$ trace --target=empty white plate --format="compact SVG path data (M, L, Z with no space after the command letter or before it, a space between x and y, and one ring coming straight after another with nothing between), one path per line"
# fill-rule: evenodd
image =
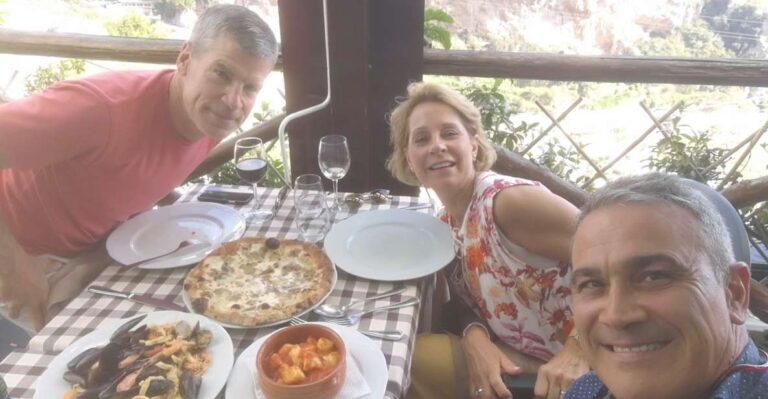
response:
M335 224L325 239L324 246L327 254L338 267L352 275L373 280L386 281L398 281L418 278L431 274L445 266L454 258L455 254L450 227L445 223L429 215L415 211L395 209L359 213Z
M225 205L203 202L186 202L163 207L142 213L128 220L112 232L107 240L106 247L109 254L113 259L123 264L129 264L161 255L173 251L182 241L199 242L210 242L213 246L202 248L198 254L190 254L185 251L180 251L148 264L147 268L167 268L181 266L199 261L213 248L217 247L220 243L239 238L245 230L245 221L238 211Z

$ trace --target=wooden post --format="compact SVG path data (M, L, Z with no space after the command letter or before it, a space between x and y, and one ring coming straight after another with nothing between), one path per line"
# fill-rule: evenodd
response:
M364 191L379 187L389 188L395 193L413 193L414 189L396 182L385 169L384 163L390 152L388 141L388 127L385 117L394 103L396 97L404 94L409 81L421 80L424 0L328 0L332 102L328 108L291 123L288 127L293 175L318 172L317 153L319 139L326 134L341 134L347 136L352 159L351 167L346 177L340 181L340 191ZM326 89L322 0L279 0L283 63L288 113L322 102L326 94Z

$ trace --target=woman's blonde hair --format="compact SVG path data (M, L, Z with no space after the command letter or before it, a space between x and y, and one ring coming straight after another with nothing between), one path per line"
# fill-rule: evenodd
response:
M466 130L478 140L478 151L474 166L477 171L489 170L496 160L496 152L485 136L480 113L476 106L463 95L443 85L432 83L416 82L408 86L408 97L394 108L389 117L390 129L390 142L393 149L392 154L387 162L387 167L395 178L406 184L417 186L421 185L415 174L410 170L406 156L409 134L408 119L417 105L427 102L438 102L450 106L460 117Z

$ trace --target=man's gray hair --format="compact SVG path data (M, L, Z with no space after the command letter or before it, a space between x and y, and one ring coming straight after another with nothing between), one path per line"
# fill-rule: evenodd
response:
M648 203L653 202L670 204L684 209L690 212L699 223L694 232L702 251L706 254L712 264L714 273L720 282L724 283L728 275L729 266L735 261L729 232L721 215L713 203L681 178L676 176L658 173L649 174L620 178L608 184L594 193L582 207L579 224L591 213L605 206L624 203Z
M265 21L254 12L245 7L228 4L220 4L207 8L199 18L193 29L189 41L194 49L206 51L211 47L213 41L225 34L232 39L240 46L242 50L252 55L276 61L278 54L278 47L274 34Z

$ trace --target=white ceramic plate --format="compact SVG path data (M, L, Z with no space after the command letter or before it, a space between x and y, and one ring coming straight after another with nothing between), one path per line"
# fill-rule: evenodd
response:
M428 275L442 268L454 258L455 254L450 228L446 223L426 214L408 210L392 209L359 213L335 224L325 239L324 246L327 254L336 265L352 275L373 280L386 281L397 281L413 279Z
M768 323L764 323L750 312L748 312L748 317L745 324L746 324L748 331L755 332L764 332L768 331Z
M237 329L246 329L261 328L280 325L287 322L291 319L289 318L269 323L251 326L247 326L229 323L211 318L208 319L216 323L217 323L226 328ZM337 280L337 272L334 266L331 285L329 290L320 300L304 311L291 317L301 317L310 312L326 300L335 287ZM193 308L185 290L182 290L182 297L184 304L189 311L198 314ZM208 317L203 315L199 315L203 317Z
M138 267L150 269L164 269L188 265L199 261L220 243L239 238L245 230L245 221L238 211L228 206L213 203L199 202L185 202L171 205L142 213L125 222L112 232L108 238L106 245L109 255L115 260L123 264L129 264L161 255L174 250L184 240L208 242L213 245L201 249L195 253L186 253L183 247L177 252Z
M381 350L380 346L354 329L330 323L316 323L332 328L340 335L357 366L371 390L371 394L361 399L379 399L384 397L388 380L388 369L385 358ZM255 341L240 354L228 379L225 395L226 399L256 399L254 389L260 389L254 385L256 377L250 373L255 373L255 360L258 350L268 336L264 336Z
M211 364L202 377L202 384L199 392L198 399L214 399L224 386L234 361L233 345L230 337L226 330L217 324L201 316L193 314L173 311L159 311L147 314L143 324L157 324L184 320L194 326L199 320L201 328L206 329L212 332L213 338L209 346L211 357ZM70 384L63 380L63 375L67 369L66 364L77 355L89 348L106 344L115 330L129 319L123 319L97 329L79 339L55 357L45 371L36 381L34 399L44 399L59 398L70 388Z

